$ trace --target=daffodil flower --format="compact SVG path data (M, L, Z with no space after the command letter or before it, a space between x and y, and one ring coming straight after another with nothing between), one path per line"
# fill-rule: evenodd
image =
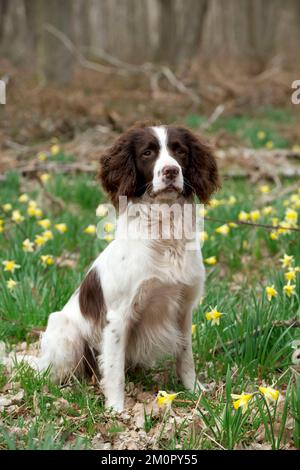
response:
M286 284L283 288L284 293L289 297L290 297L295 294L295 291L296 285L292 284L291 285L289 281L288 284Z
M234 197L236 196L231 195L227 201L227 204L230 205L234 205L237 201L238 200Z
M47 157L45 152L39 152L37 156L38 160L40 161L44 161L46 160L46 156Z
M270 150L274 148L274 144L273 141L268 141L265 146L266 146L266 148Z
M297 223L298 218L298 214L295 210L291 209L287 209L285 213L285 220L288 222L293 223L291 224L296 225Z
M40 220L37 222L38 224L39 225L46 230L47 229L51 226L51 223L49 219L44 219Z
M7 280L6 284L8 289L8 290L12 291L15 287L17 285L17 281L16 281L11 278L12 279Z
M95 234L97 229L96 226L91 224L92 225L88 225L84 230L84 233L91 234L89 235L93 235Z
M270 215L274 212L274 208L271 206L267 206L262 209L262 213L265 215Z
M42 210L37 207L33 206L34 205L29 205L27 209L27 214L31 217L33 217L40 218L43 214Z
M248 221L250 217L248 213L244 211L241 211L238 216L238 220L241 221Z
M108 242L110 242L115 238L110 234L108 234L104 236L103 239Z
M270 302L272 299L272 298L277 296L278 294L278 293L275 288L273 284L272 286L267 286L266 288L266 292L267 298Z
M223 313L220 312L215 308L205 314L207 320L210 321L212 325L219 325L220 323L220 319L223 314Z
M57 144L53 144L55 145L52 145L50 149L51 153L53 156L57 155L60 151L60 146Z
M156 398L157 404L160 406L165 406L169 408L171 407L172 403L176 397L177 397L178 393L169 394L165 391L159 391Z
M203 241L207 241L209 237L206 231L201 231L199 235L200 239L200 241L205 242Z
M35 243L31 242L28 238L23 241L22 246L24 252L33 252L34 250L34 244Z
M266 194L270 192L270 187L267 185L261 185L259 189L262 194Z
M283 258L280 259L283 268L287 268L291 267L291 265L293 262L294 261L294 257L292 255L290 256L286 254L284 254Z
M47 240L44 236L40 235L36 235L35 238L35 244L39 247L43 246L47 241Z
M62 234L66 232L68 229L66 224L64 223L57 223L59 224L55 224L55 227L58 232Z
M51 255L42 255L40 258L43 265L46 266L53 265L54 263L54 257Z
M261 387L260 385L259 390L261 393L265 398L269 405L270 400L271 401L276 402L278 399L280 394L279 391L271 387Z
M17 223L17 224L22 222L23 220L24 222L24 218L21 214L19 210L15 210L12 212L12 216L11 218L13 222Z
M15 261L11 260L7 260L2 262L3 266L4 264L4 271L6 271L14 273L15 270L20 268L21 266L17 264L16 263Z
M225 236L229 234L230 229L228 225L229 224L224 224L224 225L217 227L215 231L216 233L221 234Z
M40 180L44 183L46 183L51 177L52 176L48 173L44 173L40 175Z
M284 275L285 279L289 282L297 280L296 279L296 274L297 274L295 269L289 268L289 272L288 270Z
M8 212L12 210L12 205L9 203L5 203L7 204L3 204L2 207L2 208L4 212Z
M261 215L259 210L255 210L250 212L250 217L251 221L256 222L258 219L259 221L259 219Z
M27 203L29 198L28 199L28 195L24 193L25 194L20 195L18 199L19 202L23 203Z
M215 265L217 263L217 259L216 256L212 256L207 258L203 261L207 264L210 265Z
M196 324L192 324L192 329L191 327L192 334L193 336L196 332L197 326Z
M104 225L104 231L108 233L113 231L114 227L114 226L115 225L110 222L106 222Z
M233 402L233 406L236 411L238 408L242 408L242 414L245 414L246 410L247 411L249 404L249 403L253 396L253 394L243 392L241 395L235 394L231 394L232 399L234 400Z
M271 231L270 235L270 239L273 240L278 240L279 235L278 232L274 231Z
M99 217L103 217L107 215L108 213L108 208L103 204L101 204L97 207L96 212L96 216Z
M266 137L266 133L263 131L258 131L257 134L258 139L260 140L264 140Z
M46 240L50 240L53 239L53 234L51 230L45 230L42 234L42 238L43 236Z

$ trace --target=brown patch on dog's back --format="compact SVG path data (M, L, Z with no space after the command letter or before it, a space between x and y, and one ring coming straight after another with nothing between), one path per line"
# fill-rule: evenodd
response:
M103 328L106 321L105 317L106 313L106 308L100 279L95 268L94 268L89 271L87 275L81 284L79 290L79 304L82 315L87 319L96 323L100 323Z

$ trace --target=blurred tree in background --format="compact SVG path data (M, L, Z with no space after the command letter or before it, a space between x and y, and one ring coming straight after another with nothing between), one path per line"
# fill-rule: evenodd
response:
M209 67L236 68L253 73L260 73L274 65L284 68L295 69L298 64L299 52L296 45L300 43L300 4L298 0L174 0L0 0L0 49L1 57L10 57L17 65L24 64L35 70L45 80L68 84L72 76L75 55L67 45L67 37L76 47L76 51L91 59L101 61L104 53L123 61L133 64L141 64L148 62L167 64L174 69L185 71L192 63L194 67ZM59 32L64 34L64 41L59 36ZM55 28L56 36L51 27Z

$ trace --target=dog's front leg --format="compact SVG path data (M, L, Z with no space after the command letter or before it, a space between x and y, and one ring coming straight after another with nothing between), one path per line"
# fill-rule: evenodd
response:
M122 411L124 407L125 366L126 326L119 312L108 312L107 316L108 322L103 331L103 335L100 362L100 367L102 371L102 381L107 408L112 408L117 411Z

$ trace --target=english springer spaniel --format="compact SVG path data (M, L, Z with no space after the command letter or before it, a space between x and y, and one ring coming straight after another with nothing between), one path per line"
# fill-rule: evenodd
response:
M193 249L186 249L191 240L183 233L181 237L175 237L175 231L182 222L181 214L175 211L170 217L169 208L175 202L179 208L189 205L194 208L194 195L204 204L219 186L219 180L216 162L210 147L190 131L182 127L140 125L129 130L118 138L114 145L103 154L100 163L100 179L114 206L118 206L120 196L127 196L128 206L136 204L139 210L126 220L127 228L134 228L134 236L124 236L125 210L119 213L115 238L95 260L81 284L61 311L52 313L49 317L47 328L41 339L41 352L38 358L30 358L31 365L41 372L50 366L50 373L54 381L61 382L71 373L82 374L88 369L101 376L107 407L120 411L124 408L124 393L125 369L130 366L140 365L148 367L165 354L176 356L177 374L187 389L194 390L197 385L192 350L192 310L196 307L203 292L205 274L202 259L199 235L195 232ZM161 214L153 219L158 223L158 232L155 237L145 237L145 227L151 231L153 223L152 212L157 213ZM141 231L136 231L137 224L142 218L145 222ZM164 226L168 217L170 223L167 231Z

